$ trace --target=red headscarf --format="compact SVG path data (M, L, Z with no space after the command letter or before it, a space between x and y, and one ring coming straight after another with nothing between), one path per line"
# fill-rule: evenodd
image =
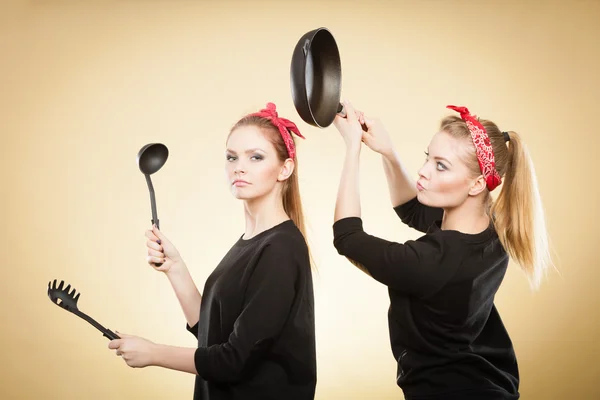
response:
M474 144L479 165L486 182L488 190L491 191L501 184L501 178L496 169L494 153L489 137L485 128L478 120L476 116L470 114L469 110L465 107L459 107L450 105L446 107L460 113L461 118L465 121L470 132Z
M277 127L282 137L287 149L290 158L295 159L296 152L294 143L290 132L294 133L301 138L305 139L300 133L298 127L291 121L287 119L279 117L274 103L268 102L265 109L262 109L258 112L250 114L248 116L256 116L269 119L274 126Z

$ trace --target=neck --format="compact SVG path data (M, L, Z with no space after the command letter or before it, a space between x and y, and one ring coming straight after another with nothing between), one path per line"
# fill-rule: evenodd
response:
M285 221L290 219L284 209L281 194L276 189L274 191L262 197L244 201L245 227L245 233L243 238L247 240Z
M444 209L444 217L443 215L441 230L454 230L462 233L471 234L477 234L482 232L489 227L490 219L483 201L478 197L468 197L463 203L456 207Z

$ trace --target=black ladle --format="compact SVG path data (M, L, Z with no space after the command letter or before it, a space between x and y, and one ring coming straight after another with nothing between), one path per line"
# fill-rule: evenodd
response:
M160 170L167 160L169 154L168 149L164 144L158 143L152 143L146 145L139 150L137 157L137 162L140 170L145 176L150 194L152 217L152 224L157 226L160 230L159 221L157 216L155 194L150 175L155 173Z
M146 180L150 194L152 217L152 224L157 226L160 230L159 220L157 215L156 206L155 194L150 175L156 173L166 162L169 154L168 149L164 144L158 143L152 143L146 145L140 149L137 156L137 160L140 171L145 175ZM163 263L154 263L155 266L159 266Z

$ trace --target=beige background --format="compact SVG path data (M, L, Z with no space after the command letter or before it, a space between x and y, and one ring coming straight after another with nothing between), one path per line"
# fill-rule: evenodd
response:
M530 293L525 277L512 264L496 302L513 339L521 367L523 399L599 399L600 330L596 223L599 200L597 186L599 144L597 126L600 59L600 1L348 1L344 2L131 0L83 1L2 1L0 8L0 109L2 205L1 354L1 399L140 399L191 398L194 376L156 368L130 369L107 348L107 340L88 324L53 305L45 295L48 280L65 279L83 293L78 306L110 329L143 336L160 343L194 347L194 339L184 328L184 317L165 277L145 264L144 230L151 224L147 186L136 164L136 152L147 142L164 142L171 151L166 166L153 177L162 229L181 250L199 287L243 229L242 206L230 196L224 178L224 141L229 128L239 117L273 100L283 115L296 121L307 139L298 145L301 188L310 228L309 237L320 270L315 277L318 348L318 399L401 399L403 394L395 384L395 363L389 347L386 315L388 303L386 289L356 270L332 247L331 222L343 151L342 141L333 127L321 130L302 123L293 106L289 85L289 65L293 48L302 34L322 25L331 29L339 44L343 65L343 97L386 123L409 170L416 171L447 104L467 105L474 112L524 136L536 165L558 268L538 293ZM399 223L390 207L379 157L365 150L362 156L362 194L364 223L368 232L401 242L419 235Z

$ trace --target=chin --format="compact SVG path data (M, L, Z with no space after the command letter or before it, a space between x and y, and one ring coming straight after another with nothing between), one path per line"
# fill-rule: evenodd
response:
M234 187L231 187L230 191L233 197L239 200L244 200L248 197L248 193L244 193L244 191L242 190L240 190Z
M433 200L428 196L427 196L426 192L418 192L417 195L417 200L422 204L429 207L438 208L442 208L446 206L446 204L442 204L442 202L437 201Z
M253 200L259 197L256 193L250 191L244 190L237 190L233 189L232 192L233 197L239 200L243 200L247 201L249 200Z
M447 208L453 208L461 205L463 201L461 199L457 199L449 194L441 194L441 193L437 195L438 199L432 199L431 196L428 196L427 192L418 192L417 196L417 200L422 204L429 207L446 209Z
M424 193L426 192L417 192L417 198L418 202L424 205L431 207L435 207L428 199L426 195Z
M249 200L253 198L255 196L251 196L241 193L232 193L232 194L235 199L242 200Z

